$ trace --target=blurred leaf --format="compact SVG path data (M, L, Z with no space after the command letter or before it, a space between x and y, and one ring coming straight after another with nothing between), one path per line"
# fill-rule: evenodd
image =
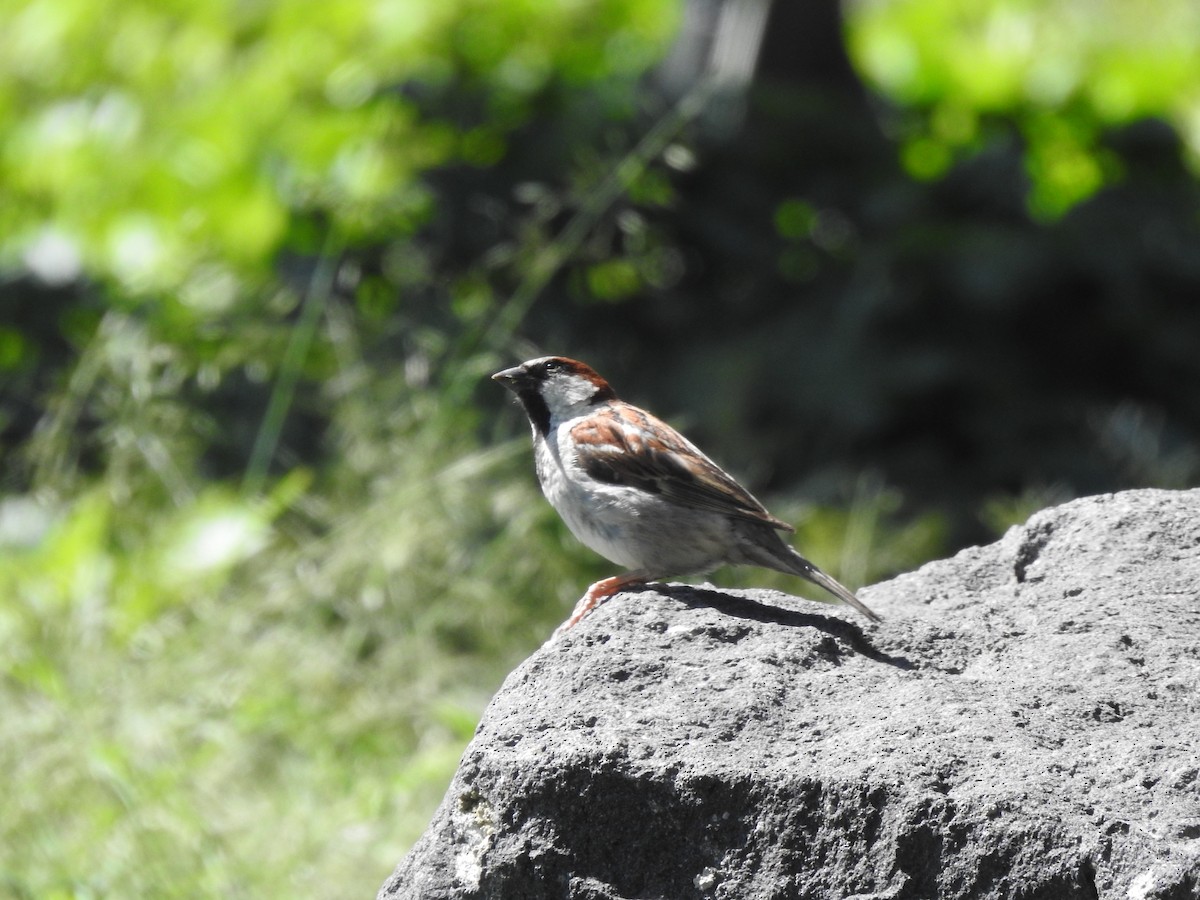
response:
M1000 114L1016 119L1029 146L1029 172L1035 186L1029 204L1037 215L1057 216L1119 175L1104 163L1097 138L1100 129L1156 115L1174 122L1185 139L1194 165L1200 160L1200 6L1188 0L1168 0L1155 6L1153 16L1132 0L1054 0L1045 3L1032 0L891 0L853 4L848 20L849 50L868 81L898 102L926 113L918 133L907 138L902 157L908 172L921 179L943 175L954 156L975 147L978 116Z
M641 284L637 269L630 261L619 259L612 259L589 266L587 270L587 284L592 295L599 299L611 301L623 299L635 293Z

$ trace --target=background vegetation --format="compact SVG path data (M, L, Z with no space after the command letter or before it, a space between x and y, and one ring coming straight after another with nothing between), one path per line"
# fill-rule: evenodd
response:
M523 420L485 375L540 350L580 355L608 374L624 394L671 416L799 526L798 544L824 566L861 585L994 535L1040 506L1078 494L1140 485L1191 486L1200 478L1200 222L1200 14L1191 0L1166 0L1151 18L1130 0L908 0L775 6L745 96L704 79L704 4L630 0L549 3L27 0L0 11L0 647L0 895L24 898L370 896L426 822L488 697L607 566L574 544L535 490ZM738 583L797 585L742 571Z

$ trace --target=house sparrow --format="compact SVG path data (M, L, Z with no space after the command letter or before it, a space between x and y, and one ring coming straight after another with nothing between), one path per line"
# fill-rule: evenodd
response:
M628 571L592 584L560 631L571 628L602 600L628 586L672 576L703 573L726 564L759 566L806 578L876 622L881 619L846 588L798 554L778 533L795 529L769 513L762 504L676 430L649 413L618 399L610 385L586 364L564 357L543 357L498 372L491 377L516 394L531 423L537 474L544 494L580 542Z

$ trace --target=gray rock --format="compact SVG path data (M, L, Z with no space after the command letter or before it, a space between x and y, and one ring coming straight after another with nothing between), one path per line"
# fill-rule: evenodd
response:
M852 898L1195 900L1200 894L1200 492L1138 491L1085 499L1041 512L991 546L973 548L861 593L887 620L880 626L867 626L842 607L813 605L779 593L671 585L617 596L513 671L489 707L430 826L379 893L380 898L574 898L578 900Z

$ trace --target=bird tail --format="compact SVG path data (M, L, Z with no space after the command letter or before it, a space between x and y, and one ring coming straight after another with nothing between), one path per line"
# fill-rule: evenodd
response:
M819 586L873 622L882 622L881 617L859 600L854 593L818 568L802 556L776 532L765 527L752 534L752 539L743 544L743 556L740 562L761 566L801 577Z
M796 573L821 587L855 609L873 622L881 622L881 617L859 600L855 594L837 581L797 554L797 559L802 570Z

